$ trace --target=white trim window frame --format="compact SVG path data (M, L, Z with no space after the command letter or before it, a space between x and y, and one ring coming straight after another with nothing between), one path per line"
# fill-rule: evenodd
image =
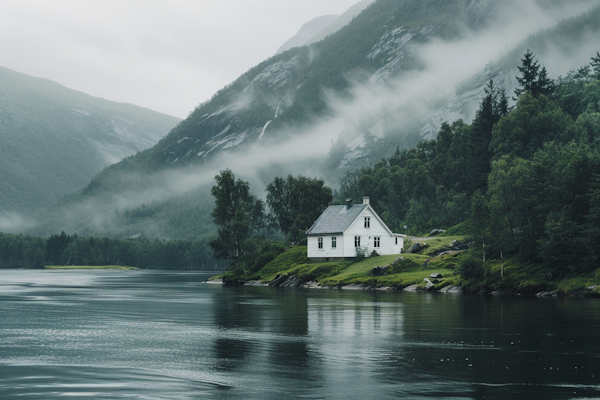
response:
M323 242L323 238L321 237L319 238L318 239L318 248L319 250L323 250L324 249Z
M364 217L364 228L370 228L370 217Z
M362 237L358 236L355 236L354 239L355 248L360 248L360 238Z
M374 237L374 248L380 248L381 246L381 237Z
M337 247L337 237L331 237L331 247L332 249L336 249Z

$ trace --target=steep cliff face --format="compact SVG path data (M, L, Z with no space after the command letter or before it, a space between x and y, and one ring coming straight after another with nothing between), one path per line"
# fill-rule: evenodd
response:
M32 77L0 67L0 174L3 188L0 192L0 211L25 211L52 204L62 197L85 186L93 176L109 165L156 144L179 120L176 118L131 105L111 102L83 94L47 80Z

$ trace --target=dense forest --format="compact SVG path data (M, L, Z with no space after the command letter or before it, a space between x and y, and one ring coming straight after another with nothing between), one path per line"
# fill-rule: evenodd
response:
M90 237L80 237L62 232L47 238L5 234L0 233L0 268L42 268L46 265L119 265L135 267L146 269L185 269L218 270L223 269L224 263L215 260L207 244L207 239L200 237L195 240L162 241L142 238L117 239L105 237L98 238Z
M548 71L540 66L532 53L527 51L520 67L519 86L515 93L517 102L512 110L508 110L506 93L491 80L472 125L459 120L442 126L437 139L421 142L411 150L397 150L395 154L369 167L350 172L342 179L338 198L370 196L372 203L392 229L400 232L406 224L408 233L418 234L432 228L448 228L461 224L451 229L470 233L477 241L482 263L491 256L500 258L515 256L552 276L586 272L597 268L600 244L600 54L596 54L591 63L554 81L548 78ZM485 269L481 266L472 270L473 275L484 274Z

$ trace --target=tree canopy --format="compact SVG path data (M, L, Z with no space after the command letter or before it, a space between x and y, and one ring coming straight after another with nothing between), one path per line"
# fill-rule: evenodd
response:
M309 178L300 176L296 177L290 175L286 178L276 177L267 187L267 203L272 214L272 223L284 233L289 241L298 243L305 240L305 233L328 206L333 198L332 189L324 185L323 179Z
M215 177L217 184L211 188L211 193L215 200L215 207L211 214L215 224L218 228L218 237L211 241L210 245L214 251L215 259L228 259L235 268L244 257L247 241L255 231L262 227L264 223L264 203L255 196L251 194L248 182L237 179L231 170L227 169Z

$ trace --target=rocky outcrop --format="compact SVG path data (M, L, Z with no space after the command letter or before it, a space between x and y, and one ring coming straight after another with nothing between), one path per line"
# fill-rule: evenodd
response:
M386 266L378 266L373 268L372 271L372 275L375 276L383 276L388 274L392 268L392 266L388 264L384 265Z
M429 247L429 244L426 243L416 242L411 245L411 246L407 251L407 253L416 253Z

